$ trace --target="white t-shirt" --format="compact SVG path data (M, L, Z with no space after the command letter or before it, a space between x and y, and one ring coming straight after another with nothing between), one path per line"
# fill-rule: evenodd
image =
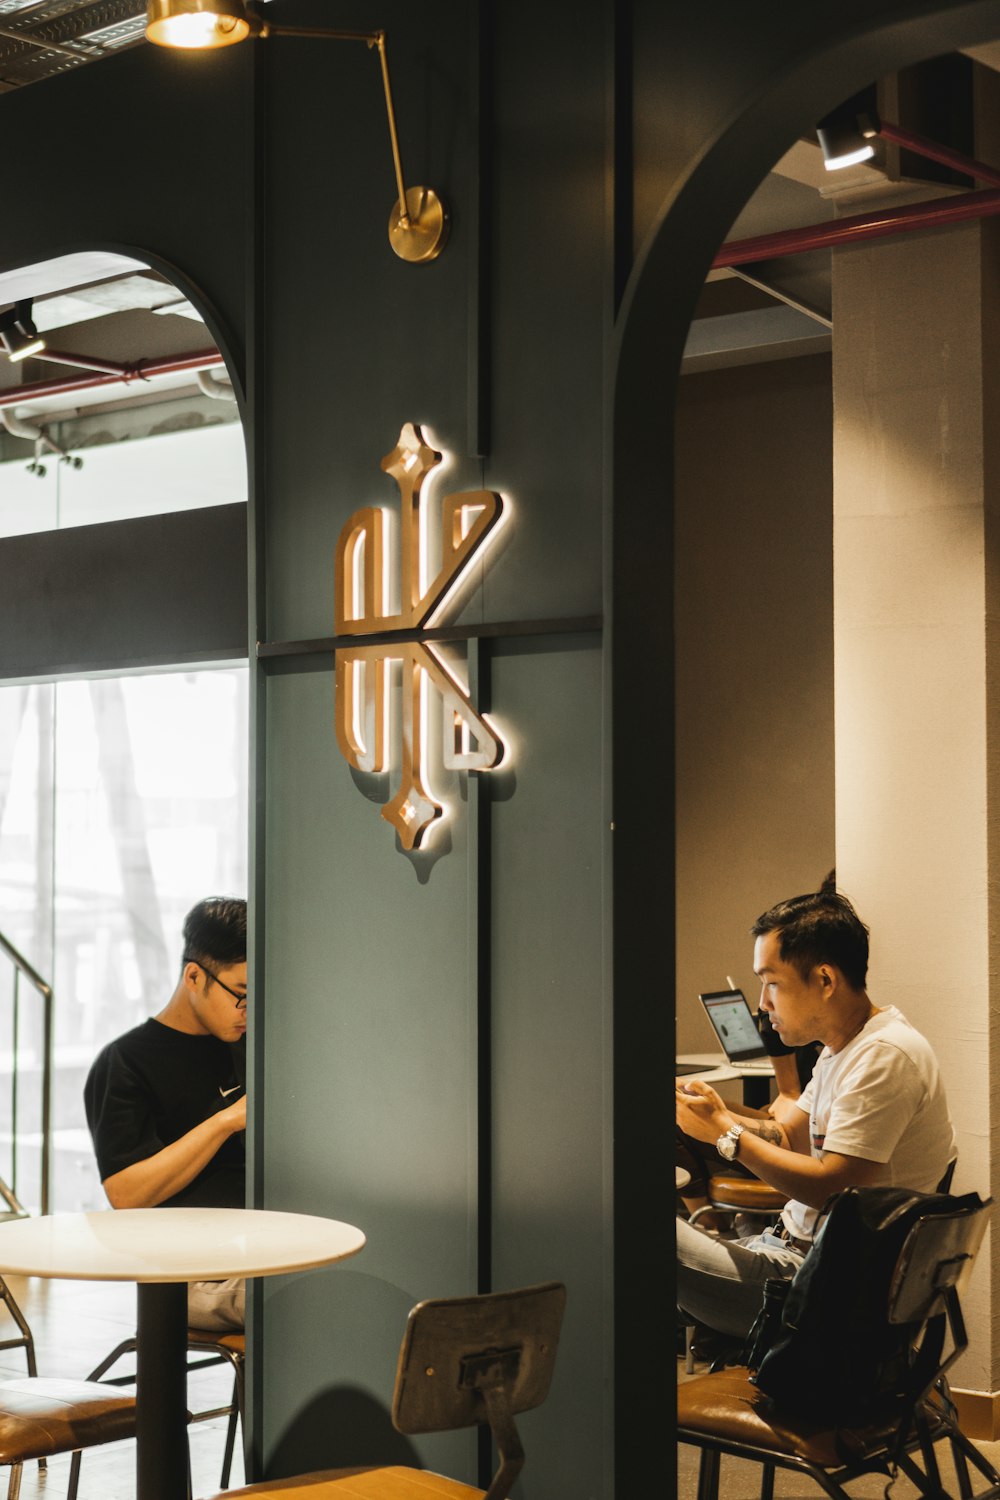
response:
M809 1117L812 1156L822 1159L828 1151L885 1164L872 1186L900 1186L920 1191L934 1192L957 1148L937 1062L929 1043L892 1005L878 1012L839 1053L823 1048L810 1081L796 1103ZM791 1199L781 1215L788 1232L799 1239L811 1239L818 1211Z

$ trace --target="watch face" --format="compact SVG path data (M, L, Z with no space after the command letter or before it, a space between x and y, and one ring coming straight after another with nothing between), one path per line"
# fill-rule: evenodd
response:
M717 1149L720 1156L729 1161L733 1160L736 1152L737 1142L731 1135L725 1134L717 1141Z

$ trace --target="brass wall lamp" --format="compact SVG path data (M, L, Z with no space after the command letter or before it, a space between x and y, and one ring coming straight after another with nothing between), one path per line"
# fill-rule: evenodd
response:
M364 42L368 48L377 50L380 63L398 196L389 218L389 240L395 254L409 263L422 263L437 259L447 240L449 221L443 202L432 188L422 187L405 188L386 51L385 31L362 32L272 24L242 0L148 0L146 38L157 45L173 48L207 50L229 46L249 38L265 39L280 36Z

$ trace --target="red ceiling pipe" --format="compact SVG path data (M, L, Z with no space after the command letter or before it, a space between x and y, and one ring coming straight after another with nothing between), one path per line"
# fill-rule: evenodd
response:
M725 268L825 248L840 248L873 239L956 224L1000 213L1000 189L991 188L961 195L846 217L831 223L814 225L727 243L722 246L712 263L712 268Z
M878 131L880 136L916 154L983 182L1000 188L1000 170L951 149L892 123L882 120Z
M36 382L0 390L0 407L12 406L36 399L111 386L156 376L217 367L225 363L220 353L215 349L193 354L182 355L162 360L141 362L125 375L107 374Z

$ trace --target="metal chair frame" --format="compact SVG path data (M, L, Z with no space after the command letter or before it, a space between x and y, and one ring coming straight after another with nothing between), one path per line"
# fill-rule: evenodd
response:
M6 1307L8 1312L20 1331L18 1337L0 1340L0 1350L4 1350L23 1347L25 1352L28 1376L37 1376L37 1369L33 1334L7 1282L0 1276L0 1300Z
M855 1457L838 1464L822 1464L802 1454L743 1439L736 1439L684 1422L683 1396L712 1381L739 1381L747 1372L730 1371L703 1377L682 1388L682 1410L678 1425L678 1441L701 1448L697 1500L718 1500L720 1459L723 1453L762 1464L760 1500L772 1500L776 1468L810 1476L832 1500L851 1500L842 1485L868 1472L890 1473L895 1463L927 1500L946 1500L934 1445L943 1438L948 1441L962 1500L1000 1500L1000 1474L977 1450L961 1430L948 1388L946 1372L969 1344L959 1299L983 1235L992 1199L973 1213L925 1216L915 1224L899 1257L890 1290L887 1317L893 1323L919 1322L921 1336L931 1319L944 1315L951 1347L946 1357L940 1357L922 1390L913 1391L894 1422L848 1432ZM786 1438L800 1427L803 1447L817 1429L781 1416L781 1426ZM973 1494L969 1465L988 1481L987 1488ZM737 1398L742 1405L760 1399L760 1393L746 1379L746 1394ZM946 1253L935 1260L935 1240L940 1240Z
M233 1397L227 1405L197 1411L189 1414L189 1423L203 1422L223 1416L228 1418L220 1485L224 1491L229 1488L237 1426L243 1431L245 1404L245 1356L243 1350L232 1348L221 1341L227 1336L221 1331L217 1336L208 1330L189 1329L188 1351L189 1355L187 1375L203 1369L227 1363L232 1367L234 1378ZM121 1359L137 1351L137 1339L133 1335L115 1347L89 1375L88 1379L117 1387L135 1384L135 1372L106 1379L106 1373Z

